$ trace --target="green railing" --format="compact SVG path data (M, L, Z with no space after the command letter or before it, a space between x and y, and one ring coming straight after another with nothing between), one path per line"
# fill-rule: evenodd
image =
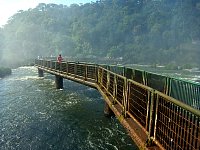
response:
M58 72L62 76L68 76L92 82L96 84L99 88L104 90L106 95L110 96L112 101L110 102L114 105L118 105L122 110L121 114L126 118L130 118L138 123L148 136L148 142L153 141L161 148L172 150L177 149L200 149L200 113L199 109L200 105L199 93L200 85L159 75L129 68L113 66L100 65L74 62L63 62L59 64L55 61L39 60L35 60L35 64L41 69L45 69L48 71Z
M183 80L157 74L136 69L128 68L120 66L113 66L109 67L110 66L104 68L110 69L113 72L117 74L119 73L119 74L124 76L129 79L131 79L142 84L152 88L163 93L180 101L181 101L186 104L189 105L194 108L200 110L200 84Z

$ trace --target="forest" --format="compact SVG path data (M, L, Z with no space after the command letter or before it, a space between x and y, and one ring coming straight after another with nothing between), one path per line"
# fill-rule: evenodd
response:
M184 66L192 66L199 67L200 61L200 0L99 0L99 1L83 4L73 4L69 6L63 5L40 3L36 8L25 10L20 10L10 18L7 24L0 28L0 64L6 65L11 64L21 63L27 60L36 58L39 56L56 56L60 54L67 57L86 58L100 58L121 59L124 64L152 64L165 65L174 64Z

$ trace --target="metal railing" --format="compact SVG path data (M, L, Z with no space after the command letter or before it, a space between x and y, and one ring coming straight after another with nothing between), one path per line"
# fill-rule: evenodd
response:
M142 126L146 130L150 130L148 129L149 125L149 117L151 97L153 91L154 90L150 88L137 83L137 82L129 80L128 81L128 93L127 106L128 104L127 111L126 109L128 115L132 118L135 118Z
M130 118L137 122L145 132L148 136L148 140L152 140L161 148L169 150L180 149L180 150L187 149L200 149L200 111L190 106L185 104L179 100L169 96L164 92L155 89L143 84L151 85L156 78L149 77L148 80L144 80L143 76L144 72L136 71L135 75L138 73L139 77L133 75L133 79L129 79L124 76L120 75L122 72L120 67L120 74L115 73L109 70L108 71L109 67L93 64L70 62L66 62L58 63L54 61L36 60L35 63L38 67L47 69L55 71L65 75L72 76L79 79L96 82L94 83L101 88L104 89L106 95L112 96L111 103L114 105L118 104L122 111L121 114L126 118ZM163 83L166 79L163 77L157 81ZM167 87L161 86L161 90L166 90ZM198 90L191 93L191 96L198 92ZM116 67L111 69L116 70ZM191 90L189 85L189 90ZM186 86L183 88L187 88Z
M155 140L159 142L165 149L172 149L170 150L179 149L191 149L196 150L200 148L200 112L185 104L173 98L163 94L163 93L157 91L155 92L156 96L156 122L154 136Z

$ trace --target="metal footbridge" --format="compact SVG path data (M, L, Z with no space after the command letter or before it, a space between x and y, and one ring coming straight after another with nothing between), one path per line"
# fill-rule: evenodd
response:
M98 90L105 100L105 104L104 113L109 115L113 112L122 125L125 127L136 144L141 149L156 149L179 150L200 150L200 84L190 82L139 70L120 66L108 65L101 65L89 63L73 62L65 62L59 63L55 60L45 59L35 59L35 65L38 69L39 76L43 76L45 72L55 75L56 88L63 88L63 78L67 79L89 86Z

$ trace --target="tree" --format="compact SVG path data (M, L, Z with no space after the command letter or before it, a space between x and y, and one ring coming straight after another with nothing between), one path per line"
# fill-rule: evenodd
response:
M123 57L125 62L132 63L156 63L165 64L172 61L178 64L183 62L183 60L195 64L199 64L199 59L196 58L199 54L198 44L200 40L200 0L153 0L149 1L145 0L101 0L96 2L84 4L74 4L69 7L64 5L49 4L41 3L35 8L24 11L19 11L11 17L8 23L4 28L0 30L0 38L4 38L0 42L3 53L7 53L11 62L15 58L34 58L40 55L44 56L57 55L61 52L63 56L84 57L92 56L99 57Z

